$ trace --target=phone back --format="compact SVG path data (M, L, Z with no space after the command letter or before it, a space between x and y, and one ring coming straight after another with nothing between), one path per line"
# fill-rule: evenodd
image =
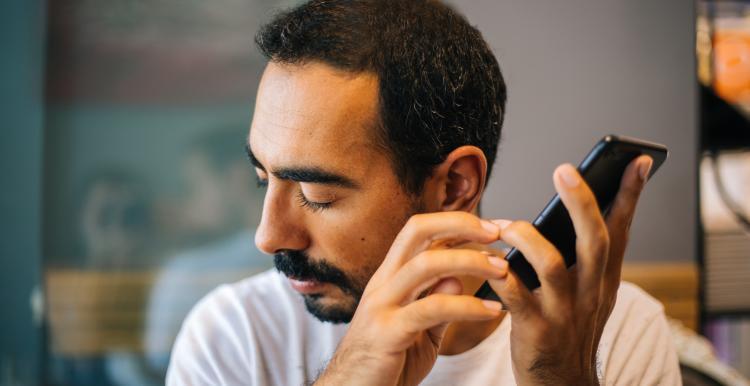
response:
M665 146L629 137L609 135L601 139L578 166L578 170L593 192L603 216L608 212L619 190L621 180L625 170L631 161L643 154L651 156L654 162L649 175L649 179L666 159L668 152ZM565 261L567 268L576 263L576 236L572 221L559 196L556 194L532 223L545 238L549 240L559 250ZM541 286L538 277L530 264L519 250L513 248L506 257L510 267L527 287L532 290ZM487 299L499 299L486 281L475 296Z

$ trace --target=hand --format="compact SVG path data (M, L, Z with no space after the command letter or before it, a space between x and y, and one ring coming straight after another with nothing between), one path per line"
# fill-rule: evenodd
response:
M622 261L636 204L652 164L651 157L641 156L628 165L621 182L621 186L606 220L601 215L594 195L572 165L563 165L557 168L554 175L554 185L572 219L576 233L577 264L573 269L567 270L560 252L530 224L522 221L496 221L501 227L501 239L522 252L539 276L541 287L531 293L511 271L506 279L490 280L491 286L498 294L511 314L511 353L515 378L519 385L598 385L596 358L599 342L606 322L614 306L619 285Z
M315 384L322 385L416 385L428 374L437 358L440 343L448 323L456 321L486 320L500 317L501 304L493 301L483 301L470 295L462 295L462 286L455 276L470 275L487 279L503 279L507 272L507 263L501 258L471 249L446 249L452 241L472 241L482 243L491 243L497 240L500 231L497 225L462 211L414 215L397 236L382 264L368 283L349 328L327 368Z

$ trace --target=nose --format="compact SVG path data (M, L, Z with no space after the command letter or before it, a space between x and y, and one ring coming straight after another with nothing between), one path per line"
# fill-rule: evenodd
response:
M264 200L261 220L255 235L255 244L260 251L267 254L274 254L282 250L305 250L308 246L309 240L299 213L295 214L292 193L273 187L269 184Z

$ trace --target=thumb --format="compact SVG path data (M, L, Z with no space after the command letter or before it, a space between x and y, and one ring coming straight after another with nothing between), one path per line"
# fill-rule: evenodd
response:
M519 320L536 316L540 313L539 301L528 289L514 272L510 270L505 278L497 280L488 280L489 284L502 300L504 308L510 313L515 320Z

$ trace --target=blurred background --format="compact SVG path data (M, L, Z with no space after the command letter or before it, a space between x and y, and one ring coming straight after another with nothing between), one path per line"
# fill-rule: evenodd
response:
M252 43L256 29L278 9L298 3L292 0L217 0L212 2L176 0L11 0L0 5L2 133L0 137L0 324L0 385L162 385L171 347L183 319L194 303L218 284L241 279L271 267L271 258L258 253L252 241L263 197L243 152L244 141L252 115L256 88L265 62ZM450 0L481 30L498 57L508 85L509 101L497 167L482 206L485 217L532 219L553 193L550 173L561 162L577 163L600 137L614 132L667 144L671 156L642 195L623 274L661 300L671 318L687 384L741 384L750 374L750 99L750 4L726 1L571 0L564 2Z

